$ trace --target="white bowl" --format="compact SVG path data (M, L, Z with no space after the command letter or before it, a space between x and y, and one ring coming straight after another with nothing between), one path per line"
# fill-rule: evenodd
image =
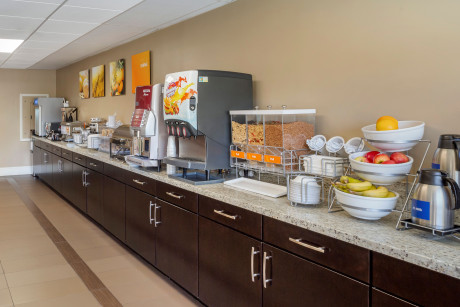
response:
M405 179L406 178L406 174L410 173L413 162L413 158L408 155L409 162L397 164L377 164L364 162L360 162L355 160L354 159L360 156L364 156L368 151L364 152L360 152L349 155L349 161L352 168L356 175L362 179L369 181L377 185L390 185Z
M413 148L423 136L425 123L421 121L398 121L398 125L399 129L395 130L376 131L376 124L363 127L362 130L364 137L371 145L380 150L388 152L407 151ZM380 141L386 141L390 143L378 142Z
M337 201L341 204L342 208L346 211L351 215L358 218L369 220L377 220L391 213L395 207L400 194L394 192L397 196L389 198L377 198L361 196L352 194L346 193L334 188L336 195Z

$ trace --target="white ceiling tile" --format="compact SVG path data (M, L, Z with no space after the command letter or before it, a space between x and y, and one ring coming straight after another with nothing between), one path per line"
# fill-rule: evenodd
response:
M53 14L49 19L56 20L75 21L79 22L102 23L118 15L122 11L116 10L110 10L94 9L86 8L72 7L64 5Z
M0 14L6 16L26 17L37 18L45 18L49 16L52 12L58 8L57 4L44 3L32 2L19 1L9 0L0 0Z
M46 56L56 51L52 49L41 49L25 48L21 46L22 47L20 47L14 51L14 54L35 55Z
M0 38L7 39L20 39L25 40L32 32L32 30L26 31L22 30L2 29L0 27Z
M40 49L53 50L57 50L65 46L68 43L56 42L45 42L26 40L22 45L22 47L27 48Z
M29 39L29 41L36 41L49 42L68 43L76 39L81 36L77 34L61 33L55 33L36 31Z
M27 63L31 63L33 64L47 56L48 54L45 55L41 54L14 54L7 60L10 61L14 61Z
M90 31L100 24L94 23L89 23L73 22L67 21L47 20L44 24L40 26L39 31L44 32L60 33L64 33L77 34L82 35Z
M4 53L0 52L0 63L11 55L10 53Z
M96 1L92 0L67 0L66 5L70 6L74 6L92 8L108 9L125 10L143 1L144 0L100 0Z
M2 64L0 68L7 69L26 69L32 66L34 64L20 63L16 62L12 62L6 61L6 62Z
M57 4L61 4L66 0L15 0L13 1L17 1L29 3L42 3Z
M0 15L0 28L5 29L10 29L24 31L28 31L33 32L44 20L44 18L25 18L18 17L4 16Z

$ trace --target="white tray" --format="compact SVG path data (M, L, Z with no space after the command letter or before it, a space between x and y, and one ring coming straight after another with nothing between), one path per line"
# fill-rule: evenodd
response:
M269 183L242 177L233 180L225 181L224 184L237 188L245 190L275 198L283 196L287 194L287 187Z

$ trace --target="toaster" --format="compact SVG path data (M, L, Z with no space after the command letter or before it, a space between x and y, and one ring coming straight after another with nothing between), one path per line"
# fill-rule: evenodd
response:
M102 141L103 136L101 135L103 134L89 134L87 138L87 148L92 149L98 149Z

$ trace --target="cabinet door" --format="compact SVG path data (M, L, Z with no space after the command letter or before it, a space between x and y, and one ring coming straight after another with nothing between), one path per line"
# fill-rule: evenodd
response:
M103 193L104 175L93 170L87 169L86 181L87 195L87 212L89 216L102 225L103 215Z
M261 306L262 302L262 288L260 276L261 270L261 242L251 238L227 227L202 217L199 217L199 297L206 305L213 306ZM260 274L256 276L252 280L253 274ZM251 270L251 263L253 263L253 270ZM252 253L253 249L256 254Z
M54 154L51 154L52 159L52 181L51 185L60 195L62 192L62 175L63 171L62 166L62 158Z
M103 226L111 233L119 239L124 242L125 240L125 184L124 184L109 177L104 176L103 193Z
M62 196L66 198L68 201L72 202L72 200L74 189L72 180L73 176L72 177L73 169L72 162L68 160L64 159L62 159L62 166L61 166L63 171L61 175L62 183L61 192Z
M43 154L41 149L35 145L34 144L33 151L33 174L35 177L39 177L41 168L42 156Z
M372 292L372 307L389 307L387 306L396 307L410 307L417 306L408 302L391 295L388 294L373 287Z
M85 167L81 166L77 164L73 163L72 168L72 185L73 191L71 201L75 206L84 212L86 212L86 188L84 185L84 178L86 170Z
M155 265L155 226L153 221L154 213L153 211L155 202L155 198L147 193L140 191L129 186L126 186L126 244L144 258L151 264Z
M369 302L369 286L304 259L266 244L264 244L262 259L263 263L262 267L263 301L265 306L364 306L368 306Z
M157 210L153 214L156 219L156 259L157 268L194 295L198 295L198 215L173 205L157 199L156 206L151 210Z
M52 177L52 161L51 154L48 152L44 150L41 152L43 153L42 158L42 165L41 172L42 176L41 176L43 181L48 184L51 185Z

